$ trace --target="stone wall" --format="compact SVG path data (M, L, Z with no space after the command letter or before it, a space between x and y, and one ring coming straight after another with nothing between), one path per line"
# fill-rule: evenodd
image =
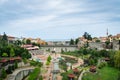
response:
M113 50L119 50L119 41L118 40L114 40L113 43Z
M93 49L101 50L105 48L104 47L105 43L101 42L89 42L89 47Z
M53 51L57 52L61 52L61 50L66 51L64 52L69 51L73 51L78 50L77 46L44 46L40 47L43 48L41 49L45 51L50 50L50 52Z
M28 68L22 68L15 71L10 75L9 76L7 79L8 80L21 80L25 77L29 75L29 73L31 73L32 72L34 68L32 67Z
M102 42L90 42L89 45L90 48L94 49L95 48L99 50L105 49L105 46L106 44ZM115 50L119 50L119 40L114 40L110 45L112 44L112 49Z
M29 75L29 73L30 73L34 70L32 69L27 69L29 70L24 70L19 72L15 77L15 80L21 80L25 77Z

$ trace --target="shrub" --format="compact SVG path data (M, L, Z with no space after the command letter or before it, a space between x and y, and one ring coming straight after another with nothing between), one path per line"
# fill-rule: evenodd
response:
M32 60L31 62L30 60L30 65L33 66L37 66L41 67L42 65L42 63L41 62L37 62Z
M42 74L39 78L39 80L43 80Z
M46 65L49 65L51 63L48 61L47 60Z
M104 67L107 66L107 62L101 62L98 66L99 70L100 69Z
M7 70L7 73L10 74L12 73L12 67L10 65Z
M28 80L37 80L38 77L40 73L40 68L35 68L33 72L32 72L28 78Z
M6 78L7 74L4 68L2 68L2 72L1 76L2 78Z
M15 69L18 68L18 64L16 60L14 66Z

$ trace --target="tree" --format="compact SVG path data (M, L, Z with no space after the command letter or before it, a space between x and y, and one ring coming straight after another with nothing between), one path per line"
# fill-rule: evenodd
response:
M74 45L74 40L72 38L70 41L70 45Z
M120 71L120 51L116 51L115 55L114 56L115 67L119 69Z
M25 38L22 40L22 44L25 44L26 43Z
M111 34L109 35L108 36L108 37L112 37L112 34Z
M27 39L26 42L26 44L31 44L31 40L29 39Z
M120 49L120 39L118 43L119 45L119 51Z
M94 41L96 42L100 42L100 40L98 39L96 40Z
M15 69L18 68L18 64L16 60L14 65Z
M51 58L50 54L47 59L48 62L50 62L52 58Z
M10 57L11 57L15 56L15 53L13 48L11 48L10 53Z
M83 36L86 40L87 39L89 34L86 32L85 32Z
M105 57L109 57L110 56L108 52L109 51L104 50L100 50L99 53L100 56Z
M2 56L4 57L8 57L8 54L7 53L3 53Z
M92 40L92 38L90 34L86 32L85 32L83 36L84 38L88 40Z
M89 61L89 65L95 65L95 63L94 59L91 58Z
M76 46L77 45L79 41L78 37L75 41Z
M88 40L92 40L92 39L91 35L88 35Z
M28 58L26 59L31 58L31 54L27 51L24 51L21 55L21 56L23 59Z
M41 76L40 74L39 80L43 80L42 74Z
M119 71L117 80L120 80L120 73Z
M114 56L116 52L116 51L111 50L109 51L110 61L107 63L111 66L114 67Z
M8 41L8 38L6 34L5 35L5 31L2 37L3 42L4 41Z
M51 63L48 61L47 60L46 65L49 65Z
M31 72L27 80L38 80L38 79L40 72L40 68L35 68L32 73Z
M61 53L64 53L64 51L65 50L61 49Z
M1 76L2 78L6 78L7 74L4 68L2 68L2 70L1 74L2 72Z
M110 41L108 40L104 43L106 44L106 48L108 48L109 47Z
M8 43L8 38L6 34L5 35L5 31L1 39L1 42L2 46L6 46Z
M17 45L21 45L23 43L19 40L16 40L15 43Z

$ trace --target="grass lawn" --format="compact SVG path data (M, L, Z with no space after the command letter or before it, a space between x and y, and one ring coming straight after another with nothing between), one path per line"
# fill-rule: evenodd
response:
M83 79L84 80L117 80L118 74L120 71L117 70L117 69L110 67L105 67L101 69L97 72L99 73L88 73L84 74Z

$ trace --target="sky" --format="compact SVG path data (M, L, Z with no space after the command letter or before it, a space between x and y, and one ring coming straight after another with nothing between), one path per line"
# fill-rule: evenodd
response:
M0 34L3 34L4 32L9 35L19 37L29 37L36 38L38 37L45 40L60 39L67 39L76 38L81 36L85 33L83 32L87 32L93 37L106 36L106 32L108 27L109 34L115 35L119 33L120 33L120 0L0 0Z

